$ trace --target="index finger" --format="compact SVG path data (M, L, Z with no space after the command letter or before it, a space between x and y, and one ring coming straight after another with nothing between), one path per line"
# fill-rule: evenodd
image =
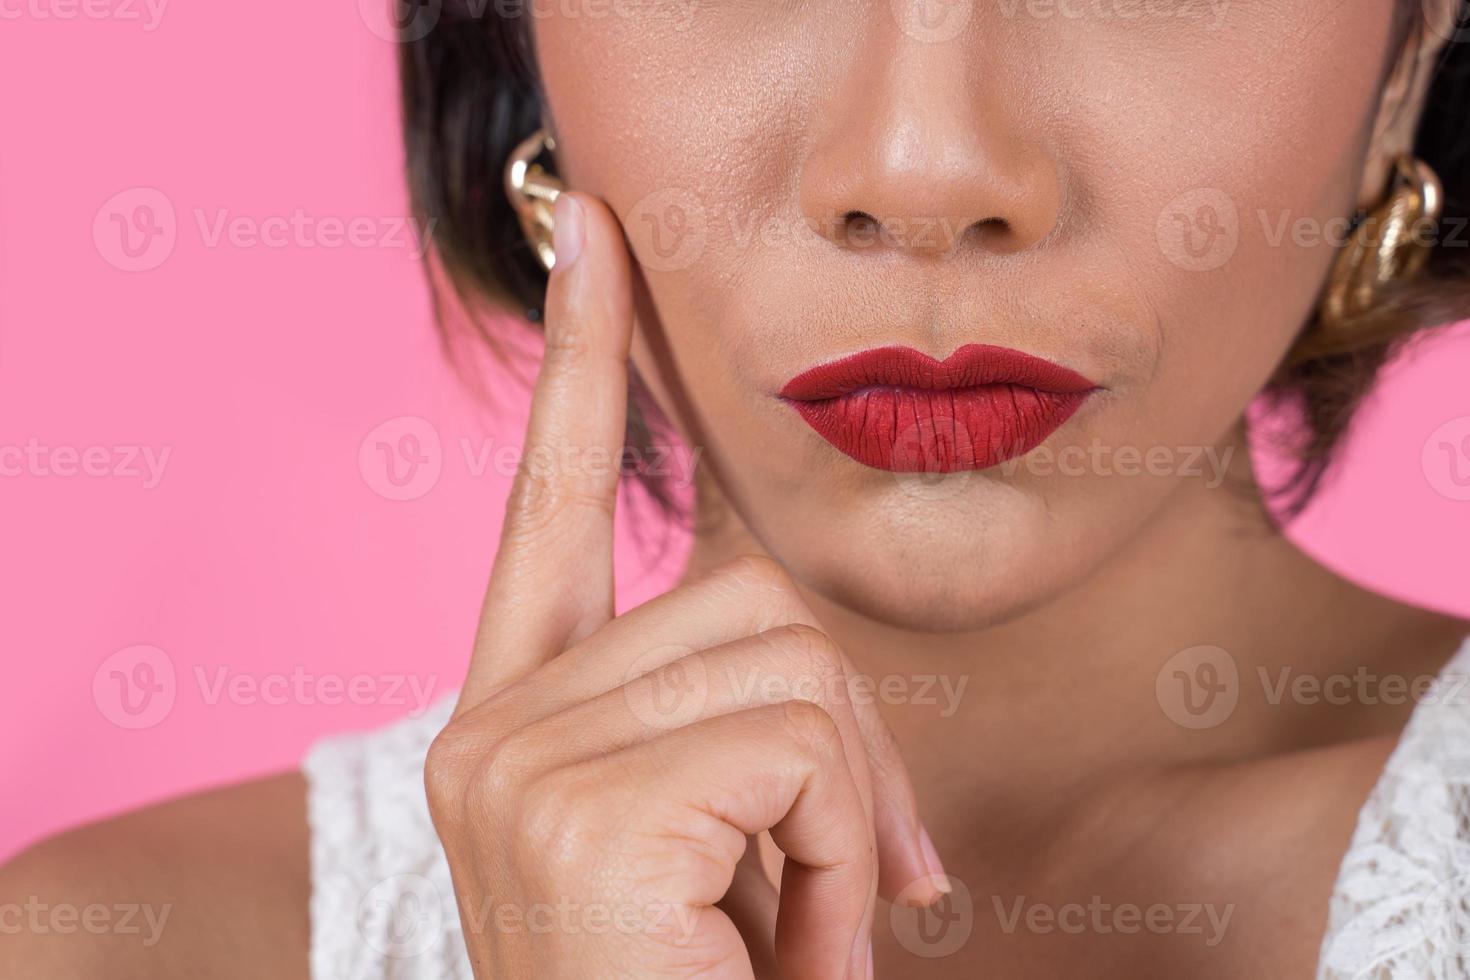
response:
M482 609L472 660L456 713L478 704L497 689L526 674L613 618L613 522L626 424L629 346L634 322L629 258L619 222L606 206L588 195L563 192L556 200L554 241L557 259L549 281L546 306L545 353L535 387L524 450L508 501L503 530Z

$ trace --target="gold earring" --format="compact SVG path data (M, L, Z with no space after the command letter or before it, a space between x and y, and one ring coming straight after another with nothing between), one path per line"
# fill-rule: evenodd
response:
M555 252L553 242L554 220L554 202L566 187L537 161L545 153L555 149L555 142L545 129L539 129L515 148L509 155L504 176L505 193L518 217L524 236L548 273L555 266Z
M1422 272L1435 244L1428 237L1443 211L1443 189L1437 174L1424 162L1406 155L1396 161L1393 185L1385 203L1365 218L1337 257L1319 313L1319 324L1324 331L1338 329L1347 321L1371 309L1376 304L1384 285L1412 280Z

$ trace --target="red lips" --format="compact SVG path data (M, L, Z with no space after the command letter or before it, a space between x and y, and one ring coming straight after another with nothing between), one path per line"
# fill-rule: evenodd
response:
M867 351L810 369L789 381L780 393L815 431L846 455L869 466L897 472L945 472L984 469L1031 451L1066 421L1098 386L1073 370L1015 350L987 345L966 345L941 362L909 347L888 347Z

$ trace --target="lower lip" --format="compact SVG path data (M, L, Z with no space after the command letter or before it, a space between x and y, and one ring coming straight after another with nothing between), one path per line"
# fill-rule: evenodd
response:
M936 390L896 387L875 387L824 400L789 403L814 430L844 454L865 465L894 472L949 472L986 469L1034 450L1079 409L1089 393L1056 393L1018 385L995 384L966 388Z

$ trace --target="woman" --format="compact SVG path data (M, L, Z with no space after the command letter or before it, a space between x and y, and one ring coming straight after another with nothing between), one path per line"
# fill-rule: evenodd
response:
M419 6L402 22L405 117L415 200L437 223L437 259L471 309L510 301L544 320L547 342L528 435L463 692L425 718L314 748L299 773L169 804L48 841L0 872L0 895L167 908L161 941L22 928L0 950L4 976L614 977L1091 976L1464 977L1456 913L1470 894L1469 708L1453 691L1470 658L1465 622L1373 595L1315 565L1272 529L1244 450L1247 406L1261 393L1303 413L1288 507L1309 500L1378 364L1417 333L1470 312L1452 241L1470 180L1463 136L1469 96L1459 0L1295 0L1289 3L648 3ZM611 517L625 462L651 460L676 437L702 454L694 547L679 587L622 617L612 616ZM640 488L674 511L679 487L635 464Z

